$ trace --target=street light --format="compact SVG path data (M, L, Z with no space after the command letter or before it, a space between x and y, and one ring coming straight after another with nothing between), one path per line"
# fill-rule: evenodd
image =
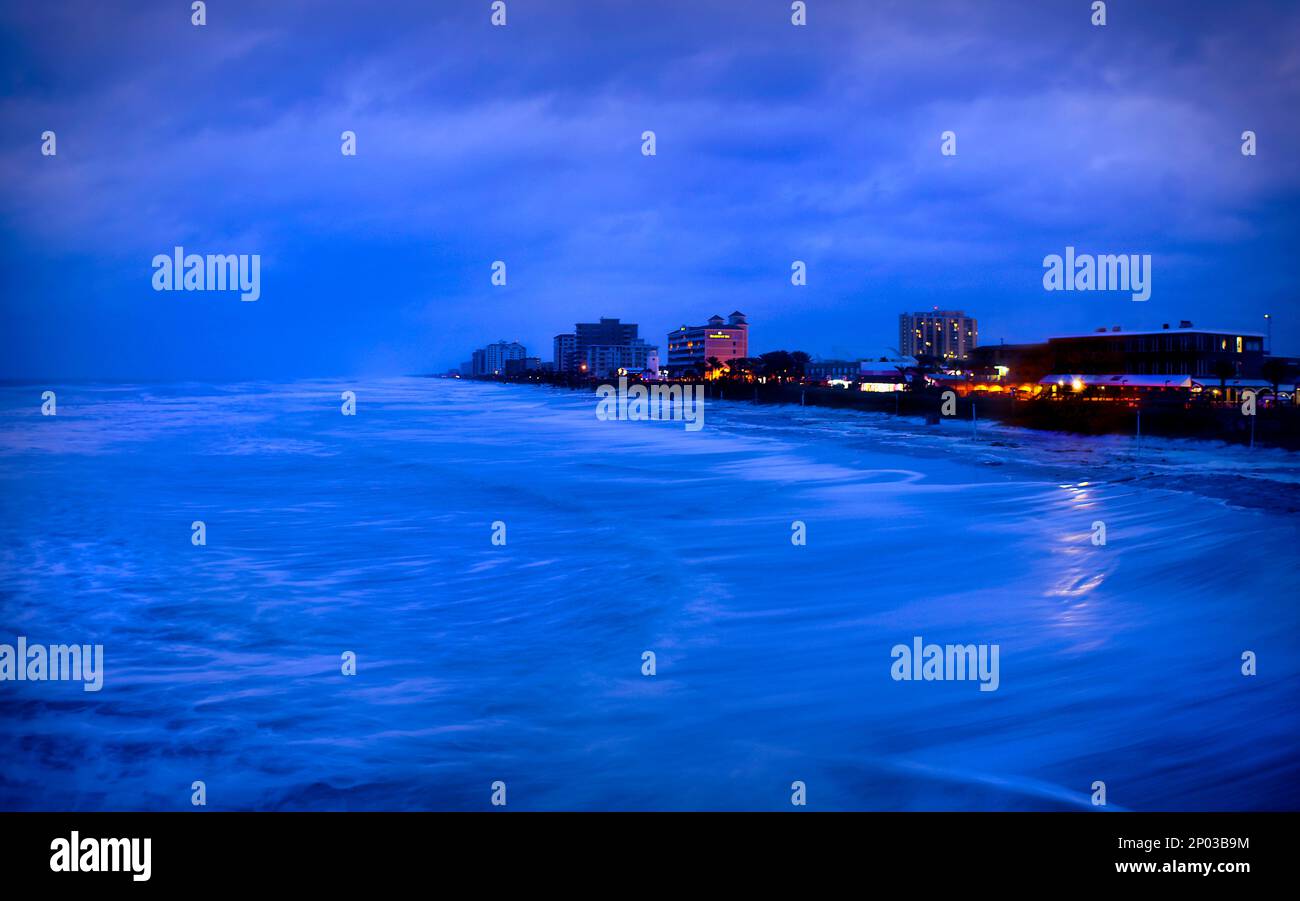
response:
M1268 325L1268 346L1267 350L1271 353L1272 347L1272 331L1271 314L1265 312L1264 317Z

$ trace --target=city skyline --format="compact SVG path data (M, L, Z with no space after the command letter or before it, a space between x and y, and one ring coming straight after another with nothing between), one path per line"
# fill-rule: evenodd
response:
M1236 328L1224 323L1198 323L1185 319L1159 323L1148 327L1130 328L1121 324L1101 325L1078 333L1058 332L1035 341L1000 339L994 342L980 342L977 323L978 317L961 310L942 311L936 306L930 311L915 311L898 314L899 328L895 344L857 342L870 349L840 356L824 354L810 354L811 360L831 362L867 359L878 355L880 349L892 350L904 356L914 355L916 348L905 340L902 331L905 322L910 324L916 316L944 320L955 318L970 325L971 331L959 345L966 350L961 353L936 353L928 355L940 359L962 360L970 356L969 352L981 347L1006 346L1044 346L1050 341L1107 333L1127 335L1155 335L1188 331L1218 331L1261 338L1264 352L1269 355L1289 358L1294 356L1283 351L1274 351L1270 344L1270 335L1267 329L1259 331L1249 328ZM801 348L775 344L754 349L748 346L748 323L744 314L737 311L731 314L729 323L716 314L708 321L729 334L728 325L735 325L737 316L745 334L745 351L736 356L760 356L765 352L782 350L793 351ZM561 333L552 337L552 363L561 370L560 357L572 352L573 333ZM666 368L671 368L669 357L674 336L687 330L700 331L706 327L683 325L668 332L660 360ZM523 350L528 346L522 342L499 339L495 344L516 344ZM463 373L472 368L463 364L446 368L447 372L458 370ZM569 339L570 345L563 351L560 346L561 339ZM601 316L600 320L618 323L620 319ZM719 357L723 362L731 357Z

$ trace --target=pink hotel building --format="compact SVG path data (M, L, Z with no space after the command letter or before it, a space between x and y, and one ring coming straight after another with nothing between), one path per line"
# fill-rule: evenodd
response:
M668 334L668 349L666 367L670 376L676 377L688 370L707 372L710 357L723 362L748 356L748 327L745 315L735 310L724 323L723 317L715 315L709 318L706 325L693 327L684 325Z

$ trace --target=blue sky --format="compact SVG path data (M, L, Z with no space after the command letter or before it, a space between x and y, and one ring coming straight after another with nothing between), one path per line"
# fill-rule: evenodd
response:
M549 360L552 335L603 315L634 321L661 347L669 328L739 308L751 316L752 350L803 349L817 356L848 356L894 344L898 312L940 305L978 316L983 342L1035 340L1117 324L1133 329L1178 320L1261 332L1271 311L1278 352L1300 353L1296 268L1300 189L1300 7L1291 2L1109 2L1106 27L1091 26L1088 0L844 2L809 0L808 26L792 27L786 0L715 3L508 0L508 27L491 27L488 0L361 3L211 0L206 27L192 27L187 2L3 3L0 33L0 230L1 378L217 379L442 371L490 340L520 340ZM150 259L178 244L193 252L261 254L262 298L152 291ZM1071 244L1085 252L1152 254L1152 300L1135 304L1126 293L1045 293L1041 259ZM793 259L808 262L808 286L789 285ZM44 129L58 133L58 157L39 154ZM340 154L341 131L357 132L358 156ZM939 154L942 131L957 132L957 157ZM490 285L490 264L507 262L508 286ZM641 132L656 131L658 156L641 156ZM1240 133L1258 133L1258 156L1242 156Z

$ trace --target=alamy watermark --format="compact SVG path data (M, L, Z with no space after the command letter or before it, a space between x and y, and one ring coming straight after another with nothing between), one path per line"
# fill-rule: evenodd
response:
M595 417L602 421L683 421L687 431L699 431L704 426L704 386L699 384L655 384L648 387L640 382L629 386L627 377L620 377L617 388L609 383L597 387L598 400Z
M953 681L976 680L980 682L979 690L983 692L996 691L1000 684L999 645L980 644L952 645L923 644L922 636L914 636L911 645L897 644L890 650L894 662L891 666L891 677L896 681Z
M98 692L103 686L103 645L52 645L28 644L26 636L18 636L16 645L0 644L0 681L82 681L84 692Z
M1133 301L1147 301L1151 294L1152 267L1150 254L1076 254L1074 246L1066 246L1064 255L1050 254L1043 258L1043 286L1046 291L1129 291Z
M154 270L152 285L155 291L241 291L241 301L257 301L260 297L260 254L185 254L183 246L175 246L172 255L159 254L153 257L152 266Z
M132 874L132 881L145 882L151 878L151 838L105 838L81 837L78 831L71 831L68 838L55 838L50 845L51 852L50 869L54 872L123 872Z

